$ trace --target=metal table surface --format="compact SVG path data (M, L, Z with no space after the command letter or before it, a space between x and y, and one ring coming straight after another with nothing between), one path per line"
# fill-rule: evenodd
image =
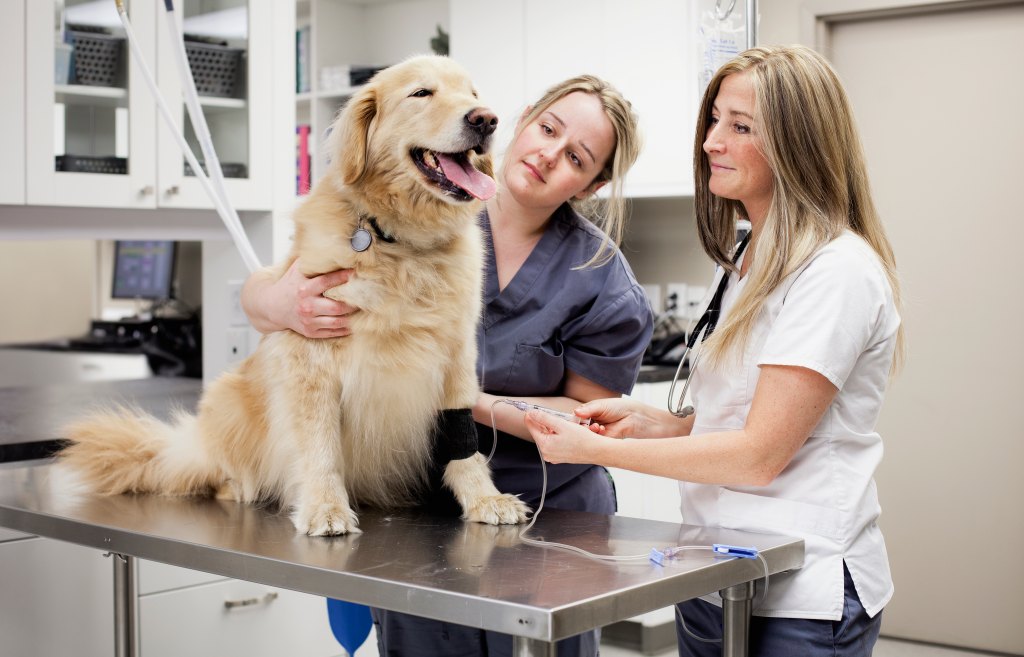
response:
M764 575L760 560L715 558L710 552L688 552L661 567L650 562L603 562L561 550L529 545L519 539L520 526L489 526L410 511L391 513L369 510L360 514L363 533L330 538L298 535L287 517L274 509L217 500L134 495L103 497L76 491L69 473L50 461L0 464L0 526L107 551L312 594L322 595L515 635L516 655L555 655L553 641L715 591L738 591L738 618L729 618L732 603L726 603L727 645L733 631L743 645L725 650L725 654L745 654L745 635L754 583ZM574 545L598 554L643 555L653 547L722 543L758 547L772 574L802 566L803 540L614 516L544 510L529 535ZM131 600L120 600L128 612L132 610ZM121 587L131 575L121 571Z

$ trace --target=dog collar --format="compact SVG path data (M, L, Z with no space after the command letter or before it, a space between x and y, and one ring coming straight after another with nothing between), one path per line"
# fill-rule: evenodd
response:
M373 239L373 235L363 226L364 218L379 239L386 243L393 243L396 241L394 237L386 233L382 230L377 222L375 217L367 217L360 215L357 226L350 239L350 243L354 251L359 252L364 252L371 246Z

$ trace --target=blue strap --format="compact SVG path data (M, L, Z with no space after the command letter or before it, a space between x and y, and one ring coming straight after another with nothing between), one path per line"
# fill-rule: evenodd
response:
M350 656L355 654L356 650L364 643L373 625L369 607L336 599L326 598L329 622L332 632L336 639Z

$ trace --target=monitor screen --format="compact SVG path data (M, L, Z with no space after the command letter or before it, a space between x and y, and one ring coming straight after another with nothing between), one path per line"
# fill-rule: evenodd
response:
M154 300L162 300L171 298L173 281L176 245L175 241L116 241L115 246L112 298L119 299L136 298Z

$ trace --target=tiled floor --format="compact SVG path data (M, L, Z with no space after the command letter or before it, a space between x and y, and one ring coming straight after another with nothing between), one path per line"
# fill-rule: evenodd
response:
M934 646L899 640L881 638L876 646L872 657L978 657L983 653L978 653ZM641 653L609 645L601 645L601 657L638 657ZM673 648L650 657L677 657L677 651Z

